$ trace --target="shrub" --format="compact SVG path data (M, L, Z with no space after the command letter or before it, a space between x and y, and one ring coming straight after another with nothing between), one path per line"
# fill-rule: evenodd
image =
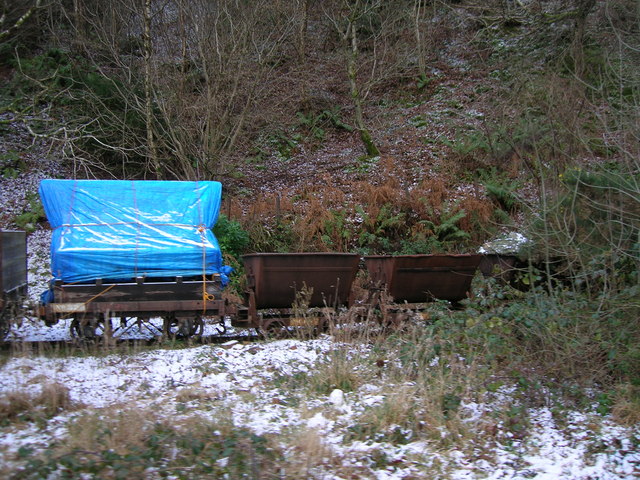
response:
M219 245L223 253L230 255L237 259L246 251L250 244L250 240L248 232L242 226L238 221L230 219L225 215L221 214L218 219L213 231L219 243Z
M43 206L37 194L32 194L28 196L28 201L29 205L28 209L14 218L14 223L21 229L29 233L35 231L37 224L46 220L46 217Z

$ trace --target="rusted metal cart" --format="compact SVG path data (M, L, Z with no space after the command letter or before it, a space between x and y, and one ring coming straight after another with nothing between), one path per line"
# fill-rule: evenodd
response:
M247 287L243 304L230 304L223 296L223 283L214 275L206 279L196 278L151 279L140 277L128 282L105 282L98 280L92 283L72 284L57 283L52 287L53 299L43 307L42 315L50 325L62 318L71 318L72 333L87 338L103 334L108 337L129 326L131 321L143 322L156 317L163 318L162 335L189 337L203 334L204 318L214 317L218 324L218 333L225 333L225 319L235 327L254 328L267 335L287 335L300 326L319 331L342 307L347 308L356 305L353 286L363 260L369 282L364 286L369 298L358 301L361 319L370 319L375 316L385 322L396 322L404 318L400 312L424 308L425 303L436 300L446 300L455 304L469 296L472 282L484 255L398 255L361 257L357 254L339 253L256 253L243 256Z
M398 320L398 310L405 308L419 309L418 304L440 300L447 300L455 304L469 296L472 282L483 256L470 254L448 255L426 255L365 256L364 261L370 279L368 304L370 308L381 309L380 314L385 322Z
M12 322L18 314L23 300L27 294L27 271L26 248L26 233L22 231L12 231L0 230L0 285L2 289L0 293L0 343L4 340L10 329Z
M257 253L243 256L243 260L247 277L246 312L244 316L248 325L259 328L263 332L280 330L284 328L305 326L320 327L325 319L340 307L348 307L353 303L352 286L359 268L360 256L356 254L342 253Z

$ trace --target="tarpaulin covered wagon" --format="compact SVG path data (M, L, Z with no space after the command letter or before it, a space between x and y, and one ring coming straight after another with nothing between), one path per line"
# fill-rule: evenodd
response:
M43 305L42 314L49 325L61 318L72 318L72 331L82 336L94 336L98 329L110 334L111 318L118 317L124 326L127 316L143 320L156 315L164 318L164 334L179 333L189 337L202 331L202 316L218 316L222 324L226 306L221 295L222 289L228 281L229 267L223 265L221 251L212 230L218 216L221 199L221 183L211 181L190 182L168 181L68 180L43 180L39 190L45 212L53 230L51 250L52 287L42 295Z

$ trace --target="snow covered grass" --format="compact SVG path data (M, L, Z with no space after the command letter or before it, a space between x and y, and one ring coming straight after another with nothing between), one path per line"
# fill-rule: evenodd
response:
M3 359L0 378L0 406L21 397L20 407L0 411L0 461L11 478L364 478L378 479L443 478L632 479L640 472L640 427L617 425L610 416L596 413L596 402L577 408L546 387L533 387L508 376L500 377L480 364L452 353L420 359L432 345L411 331L363 341L354 334L347 342L343 333L312 339L165 348L128 347L115 350L16 355Z

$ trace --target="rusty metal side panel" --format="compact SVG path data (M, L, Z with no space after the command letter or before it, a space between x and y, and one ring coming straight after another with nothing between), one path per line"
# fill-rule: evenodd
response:
M150 300L203 300L205 291L209 299L220 299L222 294L222 285L216 281L209 281L205 283L201 281L185 281L173 282L141 281L137 283L106 283L84 284L58 284L54 286L54 303L76 303L91 302L95 303L108 302L130 302Z
M399 256L377 256L365 257L365 263L371 279L374 283L384 285L395 302L419 303L436 299L458 301L467 297L472 281L481 259L481 255L401 255Z
M27 286L26 234L24 231L0 231L0 286L2 289L1 293L10 293L20 295L25 295Z
M225 315L226 303L222 298L222 287L219 281L212 280L205 283L201 281L145 281L141 277L137 283L105 283L97 282L93 284L55 284L54 289L54 301L42 307L39 315L48 324L53 324L62 318L69 318L79 315L90 315L109 312L127 316L161 316L171 313L177 316L216 315Z
M296 299L296 294L305 288L314 289L308 307L318 307L338 305L348 305L350 301L351 287L357 273L360 258L358 254L336 253L259 253L242 256L247 275L249 291L255 295L255 305L257 309L279 308L290 308Z
M60 318L69 318L88 315L104 314L113 315L123 315L135 317L140 316L160 316L171 313L177 316L193 316L202 315L221 316L233 313L224 300L164 300L151 300L147 301L117 301L65 303L49 303L44 308L43 316L48 323L54 323Z

